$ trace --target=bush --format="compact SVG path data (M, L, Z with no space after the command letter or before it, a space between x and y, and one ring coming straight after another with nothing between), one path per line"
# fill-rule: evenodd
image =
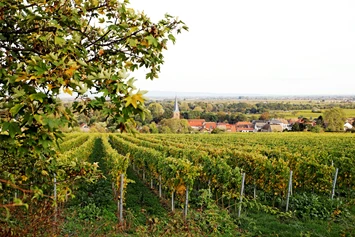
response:
M312 132L319 133L324 131L322 127L320 125L316 125L316 126L311 127L310 131Z
M216 128L212 130L211 134L218 134L226 132L225 131L225 130L218 128Z
M344 213L347 213L347 210L343 207L343 203L337 199L332 200L327 197L323 197L318 195L312 194L308 194L304 193L303 195L296 195L290 198L290 210L294 211L296 217L303 219L327 219L331 217L335 217L339 216Z

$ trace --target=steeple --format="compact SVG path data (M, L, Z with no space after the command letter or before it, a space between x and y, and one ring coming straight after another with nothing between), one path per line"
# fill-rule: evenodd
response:
M177 96L175 96L175 101L174 108L174 112L180 112L179 109L179 108L177 100Z
M180 119L180 113L178 104L177 100L177 96L175 96L175 101L173 114L173 118Z

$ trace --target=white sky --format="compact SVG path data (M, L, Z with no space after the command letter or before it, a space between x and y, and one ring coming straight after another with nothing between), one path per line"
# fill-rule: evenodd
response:
M144 90L167 91L203 92L253 94L295 95L342 94L355 94L355 0L225 0L221 1L201 0L131 0L131 7L137 10L142 10L155 21L162 19L165 13L176 16L187 24L190 32L184 32L177 36L177 43L169 47L165 54L165 61L158 79L150 81L144 79L144 74L138 73L133 75L138 79L136 86Z

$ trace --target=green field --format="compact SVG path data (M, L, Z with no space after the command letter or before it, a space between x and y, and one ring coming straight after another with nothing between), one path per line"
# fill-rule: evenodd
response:
M320 113L317 113L313 112L310 110L299 110L295 111L269 111L270 115L276 114L280 118L291 119L295 119L302 116L302 117L310 119L310 118L314 119L320 117L318 116L323 116L323 114L322 109ZM343 110L345 113L347 118L354 118L355 116L355 109L343 109ZM248 114L249 119L251 116L260 117L261 114Z

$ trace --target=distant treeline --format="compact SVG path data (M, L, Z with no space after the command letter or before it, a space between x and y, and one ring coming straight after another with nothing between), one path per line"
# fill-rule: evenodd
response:
M206 121L217 122L227 122L233 124L239 121L248 121L260 119L285 118L285 114L291 114L291 117L297 117L297 111L308 110L314 112L313 118L319 117L319 113L331 108L336 107L344 109L355 109L355 103L345 102L329 103L331 102L306 102L302 103L282 102L262 102L254 103L223 101L198 101L180 100L179 103L181 118L188 119L205 119ZM174 104L174 100L160 100L156 101L146 101L146 108L147 108L144 120L138 115L134 118L138 126L147 125L153 123L158 124L164 119L169 119L173 117ZM106 115L101 112L103 111L96 111L89 115L79 114L76 118L79 124L85 123L91 126L95 124L98 128L102 127L107 128L114 129L112 121L105 119Z
M248 114L259 114L268 111L272 110L287 111L298 110L329 109L334 107L338 107L344 109L355 109L355 103L350 103L346 102L342 103L307 103L273 102L262 102L254 104L251 104L243 102L234 103L232 102L224 102L220 103L212 102L210 103L194 101L193 102L181 101L179 104L181 112L188 111L213 112L227 112L231 113L236 112ZM152 101L147 103L147 105L154 103L158 103L162 105L164 110L173 109L173 101L160 101L152 102Z
M350 103L346 102L342 103L328 103L330 102L310 103L270 102L249 103L243 102L216 102L194 101L179 101L179 106L182 118L189 119L195 119L199 118L207 121L220 122L225 122L234 123L240 121L245 121L255 119L259 119L261 113L269 112L271 117L275 117L282 118L283 116L282 112L290 111L288 112L303 110L309 110L315 112L320 112L323 110L338 107L344 109L355 109L355 103ZM172 117L174 105L174 100L164 100L162 101L151 101L146 103L148 109L150 109L152 116L152 120L157 123L162 119L166 118L167 119ZM159 107L161 112L160 114L153 111L151 108L156 108ZM319 117L316 114L315 117Z

